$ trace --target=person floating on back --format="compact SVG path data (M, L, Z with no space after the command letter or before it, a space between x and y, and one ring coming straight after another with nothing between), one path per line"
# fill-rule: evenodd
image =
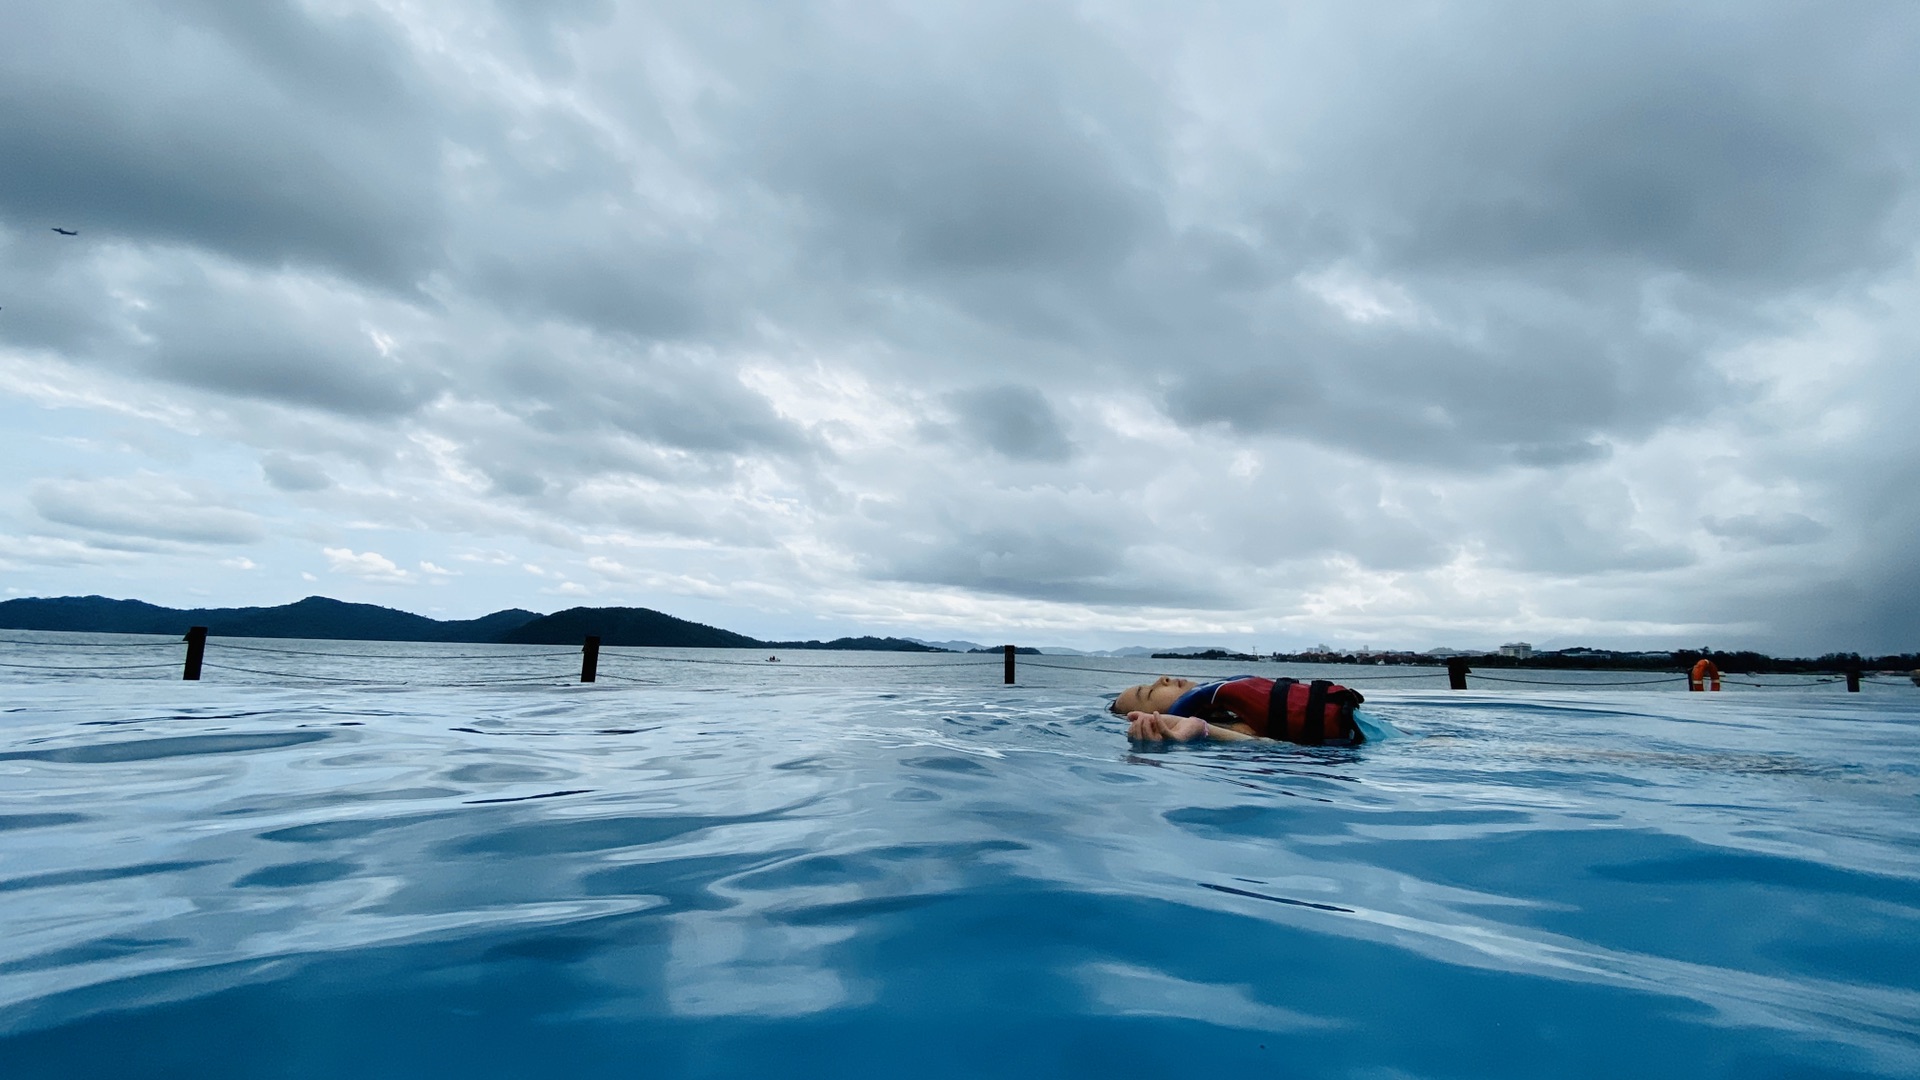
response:
M1145 742L1235 741L1264 738L1311 745L1357 746L1367 738L1354 717L1354 709L1365 700L1357 691L1323 680L1302 683L1290 678L1239 677L1204 684L1188 679L1164 675L1153 682L1126 688L1115 698L1110 711L1128 718L1130 740Z

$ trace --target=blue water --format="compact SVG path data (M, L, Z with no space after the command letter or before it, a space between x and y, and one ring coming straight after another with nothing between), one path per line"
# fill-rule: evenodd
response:
M1364 682L1370 712L1402 733L1355 750L1248 744L1147 750L1127 745L1101 699L1128 677L1023 665L1021 686L999 686L999 659L786 653L778 666L739 653L607 651L601 684L566 683L578 651L261 642L249 659L215 641L206 683L177 682L177 646L98 638L99 650L10 647L0 661L112 670L5 672L0 719L0 1077L835 1076L1815 1077L1920 1076L1920 689L1878 680L1858 695L1787 680L1715 694L1509 685L1453 694L1421 680Z

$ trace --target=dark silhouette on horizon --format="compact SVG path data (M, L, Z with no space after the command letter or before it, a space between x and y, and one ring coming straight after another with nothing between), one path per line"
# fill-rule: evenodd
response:
M627 607L573 608L547 615L515 608L468 620L441 620L380 606L311 596L294 603L269 607L174 609L134 600L71 596L55 598L17 598L0 601L0 629L179 635L194 625L209 627L213 636L521 644L579 644L586 634L600 635L608 646L849 650L923 652L948 651L897 638L863 636L821 641L766 641L671 616L651 609Z

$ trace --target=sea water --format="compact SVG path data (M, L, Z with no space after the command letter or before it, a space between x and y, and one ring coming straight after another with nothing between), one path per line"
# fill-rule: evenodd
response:
M1684 683L1444 688L1445 673L1255 665L1254 674L1328 675L1365 690L1369 714L1393 733L1355 750L1262 744L1151 748L1128 745L1103 696L1161 667L1204 676L1250 665L1022 657L1018 686L1003 686L997 658L606 649L601 683L578 684L578 649L214 641L205 682L179 682L176 642L9 633L0 716L0 1077L742 1077L771 1076L1826 1077L1920 1074L1920 689L1873 679L1860 694L1803 679L1748 680L1721 694L1666 693ZM1566 683L1629 681L1642 673L1527 674Z

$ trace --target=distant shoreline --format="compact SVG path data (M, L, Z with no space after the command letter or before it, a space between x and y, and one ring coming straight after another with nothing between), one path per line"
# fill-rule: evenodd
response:
M547 615L512 608L470 620L439 620L391 608L312 596L290 604L268 607L181 609L97 596L0 600L0 629L60 632L184 635L190 627L205 626L212 637L297 638L324 640L505 644L579 645L591 634L610 647L718 648L946 653L950 650L894 637L844 637L826 641L767 641L674 617L651 609L627 607L573 608Z
M1470 668L1552 670L1686 671L1699 659L1710 659L1722 672L1733 674L1790 674L1880 671L1904 674L1920 669L1920 654L1910 653L1869 656L1853 653L1830 653L1811 658L1780 658L1752 651L1678 650L1669 653L1631 652L1575 648L1531 654L1525 657L1488 653L1455 652L1442 656L1419 653L1335 653L1331 652L1248 654L1215 649L1192 653L1161 652L1151 657L1158 660L1207 660L1261 663L1325 664L1376 667L1446 667L1452 660L1464 661Z
M311 596L293 603L267 607L179 609L94 595L81 597L22 598L0 601L0 630L182 635L192 626L206 626L211 636L371 641L578 645L591 634L610 647L712 648L953 653L956 649L900 637L852 636L827 640L786 641L762 640L640 607L575 607L548 615L512 608L469 620L439 620L391 608ZM1453 651L1446 653L1321 651L1254 654L1221 649L1171 650L1150 654L1154 660L1221 660L1254 663L1331 664L1376 667L1443 667L1455 659L1481 669L1684 671L1701 658L1711 659L1722 672L1750 674L1832 673L1873 670L1907 673L1920 668L1920 653L1870 655L1836 652L1810 658L1783 658L1746 650L1619 651L1576 647L1521 656ZM1029 656L1044 652L1029 645L1015 650ZM968 651L999 652L998 647Z

